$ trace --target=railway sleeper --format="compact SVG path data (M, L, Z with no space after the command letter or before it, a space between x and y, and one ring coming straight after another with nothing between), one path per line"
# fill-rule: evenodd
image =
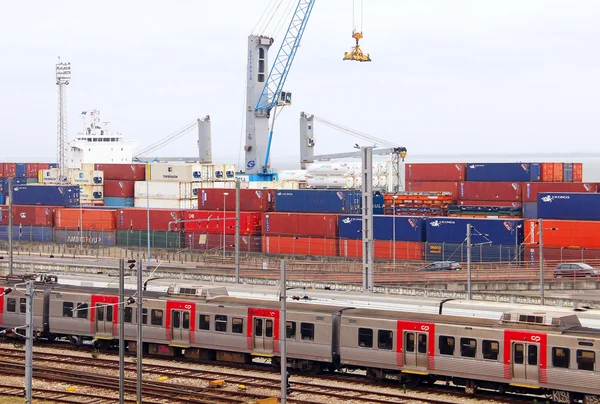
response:
M287 365L288 369L296 370L302 373L314 375L322 371L329 371L330 367L330 364L307 360L302 360L290 358L287 358ZM276 370L280 369L280 357L273 357L271 361L272 365Z

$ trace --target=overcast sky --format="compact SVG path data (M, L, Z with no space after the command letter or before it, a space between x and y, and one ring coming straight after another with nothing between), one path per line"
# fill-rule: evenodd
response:
M352 45L352 0L317 0L285 89L293 92L293 105L279 116L273 146L273 165L298 160L298 117L302 110L408 147L409 156L469 153L600 152L600 52L600 0L365 0L362 49L371 54L373 63L344 62L341 57ZM73 74L68 90L69 133L72 138L82 127L81 111L97 108L111 127L144 146L170 134L199 117L211 115L213 135L213 154L216 161L239 163L244 99L247 39L270 0L188 1L3 1L0 16L0 133L2 138L1 161L55 161L57 92L54 75L58 56L71 63ZM349 151L357 140L317 124L317 153ZM195 155L196 140L193 134L162 150L159 155ZM279 46L282 32L272 49L271 62Z

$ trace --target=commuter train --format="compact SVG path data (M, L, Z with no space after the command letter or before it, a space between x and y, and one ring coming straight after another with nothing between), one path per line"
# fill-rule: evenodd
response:
M324 305L301 301L290 301L287 306L285 333L288 363L291 368L313 373L324 370L363 369L370 378L394 380L404 383L450 381L474 395L479 388L508 392L542 394L555 403L600 403L600 374L597 363L600 352L600 329L582 327L576 314L545 312L505 312L499 320ZM279 303L275 301L237 298L228 295L224 288L210 289L174 286L163 292L145 291L142 313L144 352L155 355L176 356L225 362L248 363L255 357L269 357L275 366L279 365L281 336ZM74 345L89 339L98 344L112 344L118 341L118 290L60 284L36 284L34 303L34 325L36 338L68 337ZM21 289L7 282L0 284L0 328L10 332L25 323L26 299ZM125 338L128 350L136 351L137 305L132 301L124 310Z

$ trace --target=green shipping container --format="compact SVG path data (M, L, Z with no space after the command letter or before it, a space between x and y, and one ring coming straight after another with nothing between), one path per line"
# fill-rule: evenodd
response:
M151 248L180 249L185 248L185 238L183 233L177 232L150 231L150 244ZM148 239L148 232L145 230L117 230L117 245L131 247L147 247Z

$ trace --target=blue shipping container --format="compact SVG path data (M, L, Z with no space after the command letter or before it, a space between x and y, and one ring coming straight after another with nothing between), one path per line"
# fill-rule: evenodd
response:
M134 198L128 197L130 198L114 197L104 197L105 206L110 207L134 207Z
M13 226L13 241L32 242L45 242L47 243L52 242L52 227L20 226ZM8 239L8 226L0 226L0 240L7 241Z
M470 224L473 228L471 235L472 244L477 244L491 242L495 245L510 245L521 244L523 241L523 228L524 221L520 219L479 218L439 217L427 218L426 233L426 240L430 242L463 243L466 239L467 230L466 225Z
M20 185L13 187L13 204L18 205L34 205L57 206L69 207L79 205L80 191L79 186L66 186L44 185Z
M5 195L0 193L0 205L4 205L5 203Z
M544 219L573 220L581 220L600 221L600 193L538 193L538 217Z
M49 163L49 169L58 168L58 163Z
M361 209L361 191L334 190L283 190L275 192L275 212L295 212L318 213L360 213Z
M538 217L538 207L537 202L525 202L527 203L523 203L523 218L526 219L537 219Z
M373 215L373 240L387 240L406 241L423 242L425 239L425 218L421 217L398 216L382 215ZM338 219L339 237L350 239L362 239L362 217L359 215L340 215ZM395 230L394 227L394 218L395 220Z
M376 215L383 215L385 212L385 207L384 196L380 193L375 193L373 199L373 214Z
M471 248L471 260L473 263L484 262L516 262L520 261L520 247L506 245L476 245ZM455 261L463 263L467 262L467 248L466 244L448 243L427 243L425 247L425 261ZM463 271L467 268L463 266Z
M466 167L466 181L501 182L539 182L541 179L541 167L540 163L469 163Z
M111 246L115 245L115 231L85 231L81 232L76 230L69 230L57 229L55 232L55 243L73 244L96 245Z
M27 171L25 163L17 163L16 166L16 177L19 178L26 178Z
M8 189L8 179L0 179L0 193L2 193L6 195L8 195L9 190ZM18 185L24 185L27 183L27 179L23 178L13 178L13 188Z

